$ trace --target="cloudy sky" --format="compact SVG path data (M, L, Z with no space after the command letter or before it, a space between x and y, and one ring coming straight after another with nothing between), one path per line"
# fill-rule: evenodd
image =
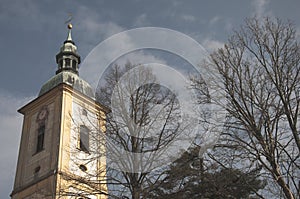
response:
M0 136L0 198L8 198L13 186L19 143L21 134L22 116L15 111L32 99L36 97L43 83L53 76L56 70L55 57L62 43L66 39L67 33L65 22L71 12L73 17L73 39L76 43L80 54L83 60L97 44L116 33L135 28L149 26L166 28L178 31L191 37L200 43L209 51L222 46L234 29L239 27L247 17L262 17L267 15L285 20L290 19L300 31L300 1L294 0L249 0L245 1L237 0L188 0L163 0L159 1L133 0L121 1L113 0L65 1L11 0L0 0L0 56L1 60L0 97L0 125L1 129ZM128 57L139 61L143 59L164 62L157 53L149 54L141 52Z

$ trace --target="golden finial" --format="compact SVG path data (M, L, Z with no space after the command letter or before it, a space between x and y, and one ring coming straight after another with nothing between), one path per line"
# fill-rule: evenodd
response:
M69 23L67 27L69 28L67 29L72 29L72 27L73 27L71 23Z

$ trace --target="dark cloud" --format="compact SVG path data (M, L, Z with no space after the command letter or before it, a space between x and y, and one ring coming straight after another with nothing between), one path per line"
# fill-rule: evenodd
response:
M27 101L23 99L29 96L36 96L42 84L54 74L56 69L55 56L66 37L67 31L64 23L68 17L69 12L73 14L73 38L78 46L79 53L82 55L82 59L100 42L111 35L120 31L133 28L147 26L155 26L173 29L187 34L203 44L208 48L217 48L225 42L232 29L243 23L244 18L257 14L261 15L265 13L285 19L290 18L300 28L300 14L298 10L300 2L275 0L271 1L262 0L246 1L235 0L223 1L200 1L196 0L188 1L181 0L171 1L152 1L140 0L118 1L66 1L3 0L0 4L0 58L1 62L0 95L0 113L1 137L0 141L1 151L1 162L0 167L1 171L0 198L7 198L12 189L18 147L21 130L22 117L15 111Z

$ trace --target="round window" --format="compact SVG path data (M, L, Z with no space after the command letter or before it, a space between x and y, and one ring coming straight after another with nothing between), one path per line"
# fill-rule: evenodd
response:
M82 164L79 166L80 170L85 171L83 172L87 171L87 167L84 165Z

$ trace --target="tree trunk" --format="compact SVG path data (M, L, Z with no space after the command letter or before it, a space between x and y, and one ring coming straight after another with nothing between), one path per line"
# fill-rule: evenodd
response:
M132 190L132 199L140 199L141 195L140 197L140 188L136 186L134 186Z
M273 161L271 164L272 164L273 171L274 173L274 177L277 182L282 189L287 199L295 199L295 197L289 187L284 180L280 172L278 164Z

